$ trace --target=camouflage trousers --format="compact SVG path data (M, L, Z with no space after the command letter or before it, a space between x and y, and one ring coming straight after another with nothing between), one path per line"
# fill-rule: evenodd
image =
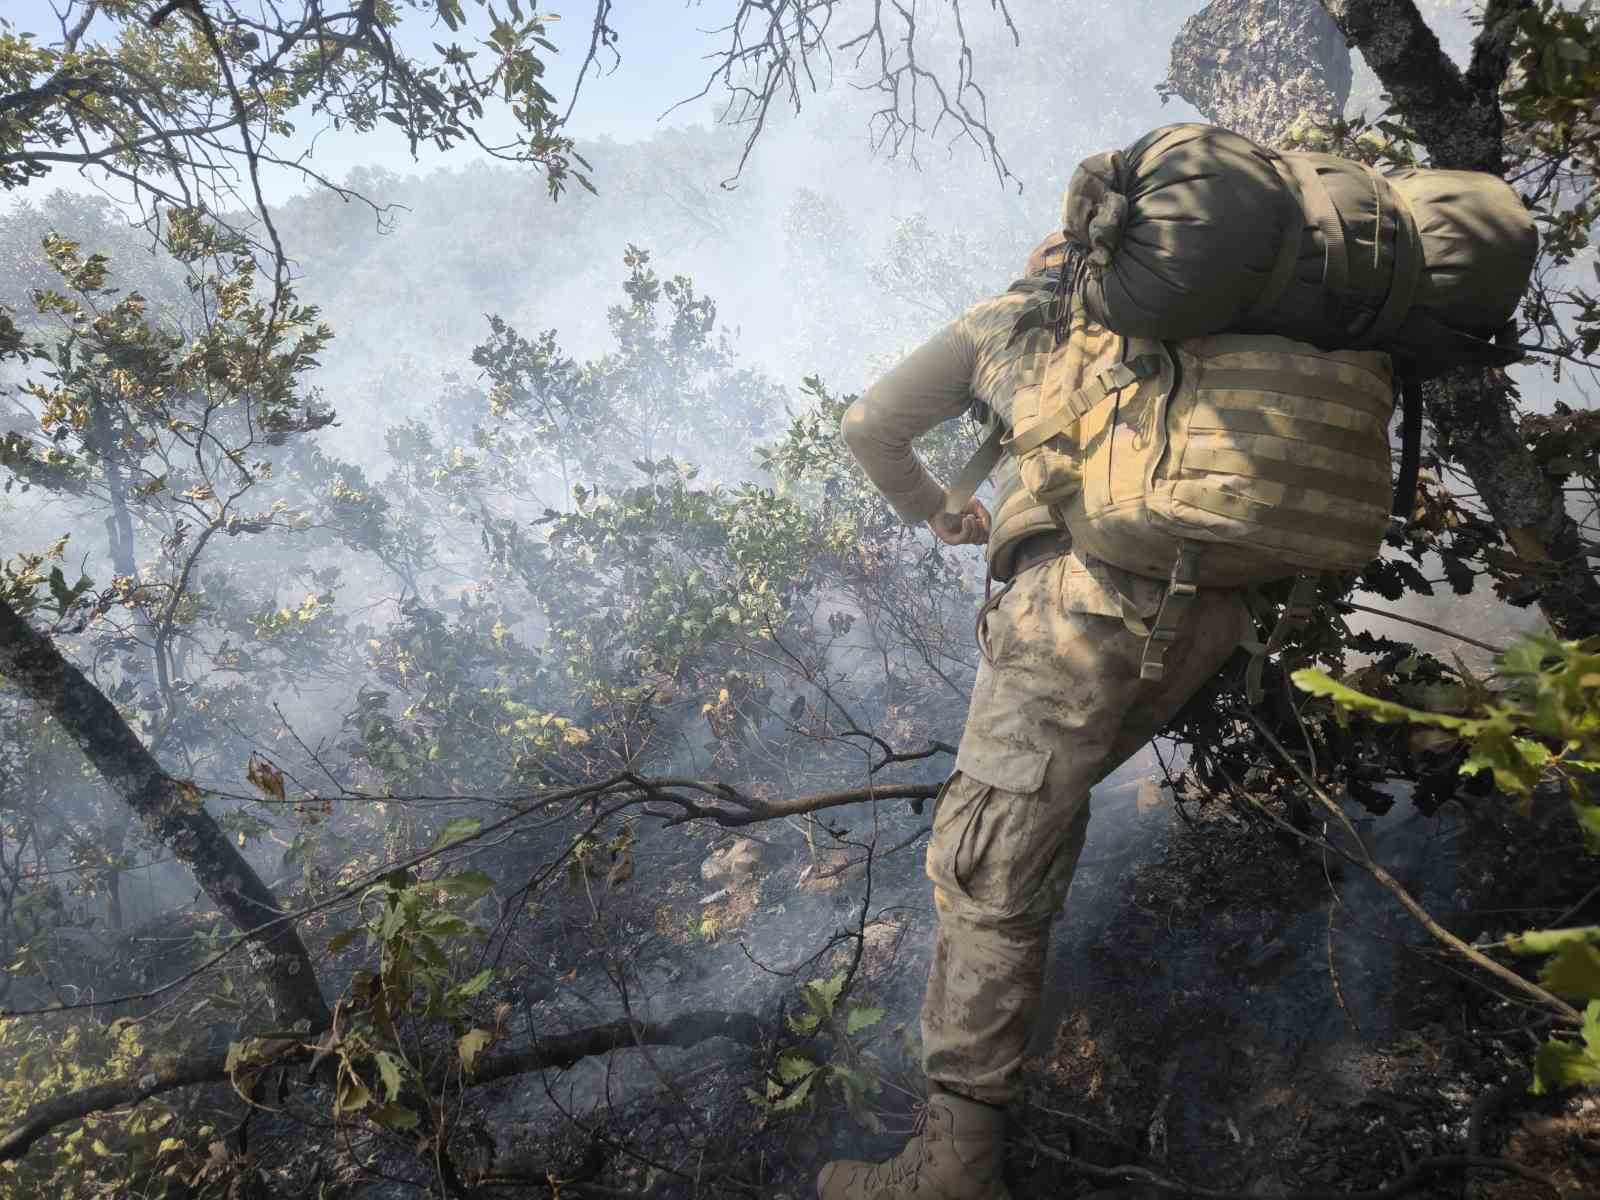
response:
M981 1101L1003 1105L1021 1097L1020 1066L1040 1008L1049 931L1066 897L1084 841L1090 814L1090 788L1135 753L1226 662L1243 632L1246 611L1238 591L1204 590L1196 597L1177 641L1168 649L1164 682L1141 682L1138 669L1145 639L1127 630L1121 617L1074 609L1109 607L1104 602L1081 604L1068 557L1022 571L979 623L982 657L954 772L939 795L927 860L938 916L938 931L922 1015L924 1067L930 1083Z

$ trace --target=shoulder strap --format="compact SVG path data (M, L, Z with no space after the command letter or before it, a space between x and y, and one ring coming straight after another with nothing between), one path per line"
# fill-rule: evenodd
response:
M1412 364L1400 364L1401 388L1403 410L1401 460L1392 508L1392 515L1402 526L1408 522L1415 503L1420 467L1420 445L1423 413L1419 374Z
M1043 417L1024 432L1018 433L1007 440L1004 447L1014 454L1025 454L1055 437L1068 432L1081 417L1107 396L1136 382L1159 374L1166 360L1161 355L1150 354L1114 364L1099 373L1083 387L1071 393L1058 410Z
M1006 433L1004 424L997 419L975 454L966 464L946 492L944 511L950 514L960 514L1004 454L1003 439Z
M1107 396L1137 381L1159 374L1164 362L1160 355L1143 355L1129 361L1116 363L1102 371L1086 386L1072 393L1058 412L1034 425L1022 436L1013 438L999 420L946 491L944 511L953 514L961 512L1006 452L1020 455L1069 430L1083 414Z

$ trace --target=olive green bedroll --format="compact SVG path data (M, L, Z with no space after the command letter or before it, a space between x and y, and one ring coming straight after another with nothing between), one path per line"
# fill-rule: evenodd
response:
M1227 130L1200 124L1177 124L1155 130L1126 150L1095 155L1078 166L1063 203L1063 230L1090 251L1080 283L1089 316L1122 335L1175 340L1226 332L1277 334L1331 349L1368 348L1390 352L1425 373L1464 363L1503 364L1518 356L1502 339L1531 275L1538 240L1532 216L1506 181L1486 173L1418 168L1381 173L1355 161L1319 153L1275 152Z

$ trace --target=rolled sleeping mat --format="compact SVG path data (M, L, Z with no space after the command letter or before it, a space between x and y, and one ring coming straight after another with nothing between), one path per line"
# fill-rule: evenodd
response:
M1125 151L1092 156L1078 167L1063 203L1063 230L1089 250L1081 287L1089 316L1123 335L1177 340L1223 332L1259 332L1305 340L1325 349L1373 348L1404 356L1424 371L1464 362L1503 363L1517 356L1492 341L1510 321L1531 274L1538 239L1530 213L1506 182L1487 173L1413 169L1385 175L1352 160L1316 153L1278 153L1213 125L1181 124L1158 128Z

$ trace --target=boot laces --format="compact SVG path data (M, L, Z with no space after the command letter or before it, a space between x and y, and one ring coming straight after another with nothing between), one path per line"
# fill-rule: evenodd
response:
M928 1105L924 1103L917 1108L912 1128L912 1137L902 1154L875 1167L868 1175L868 1183L875 1187L891 1186L909 1182L915 1185L919 1183L922 1171L927 1162L927 1144L926 1133L929 1120Z

